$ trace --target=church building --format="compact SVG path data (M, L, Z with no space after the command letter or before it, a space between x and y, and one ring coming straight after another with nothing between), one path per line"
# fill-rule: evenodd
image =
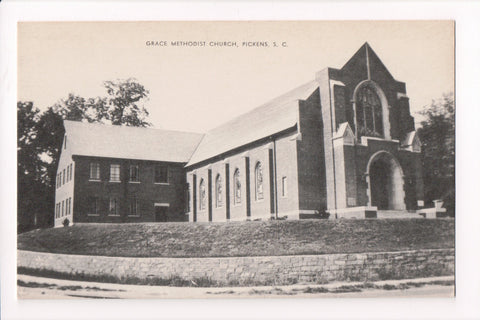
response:
M416 134L404 83L396 80L366 42L341 69L327 68L317 72L314 79L270 101L203 134L104 125L65 121L65 135L57 177L55 226L61 226L67 217L69 222L208 221L229 221L279 219L297 219L322 217L337 218L414 217L423 206L421 144Z

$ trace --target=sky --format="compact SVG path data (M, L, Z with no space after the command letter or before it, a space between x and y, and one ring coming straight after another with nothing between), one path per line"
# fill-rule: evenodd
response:
M18 101L33 101L35 106L44 110L72 92L86 98L106 95L103 82L109 80L135 78L149 90L149 98L144 105L150 113L149 121L157 128L186 131L205 132L296 87L313 79L316 72L328 67L341 68L365 42L369 43L396 80L405 82L412 112L418 122L420 118L416 113L443 94L454 90L454 22L445 21L384 21L222 22L20 22L18 26ZM173 46L172 41L191 42L187 45Z

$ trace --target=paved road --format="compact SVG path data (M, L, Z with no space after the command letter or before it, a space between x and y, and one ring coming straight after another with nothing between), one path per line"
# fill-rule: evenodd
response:
M99 299L130 299L135 298L148 299L171 298L278 298L292 297L315 298L348 297L352 298L403 297L454 297L453 276L402 280L381 281L371 283L370 288L366 288L364 283L359 282L339 283L333 283L322 285L311 285L303 284L284 286L209 288L128 285L88 282L63 280L23 275L18 275L18 298L23 299L76 299L80 298Z

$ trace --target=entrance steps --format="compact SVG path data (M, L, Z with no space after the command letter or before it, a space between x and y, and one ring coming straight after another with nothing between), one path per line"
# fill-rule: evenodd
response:
M377 218L382 219L404 219L421 218L425 218L417 212L410 212L406 210L378 210L377 213Z

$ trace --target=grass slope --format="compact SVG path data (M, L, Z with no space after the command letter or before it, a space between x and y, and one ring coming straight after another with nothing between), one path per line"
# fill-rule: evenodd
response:
M36 230L18 235L18 249L45 252L92 255L138 257L218 257L241 256L286 255L393 251L420 249L454 248L454 219L428 220L424 219L406 220L343 220L261 221L218 223L160 223L126 224L85 224L64 228Z

